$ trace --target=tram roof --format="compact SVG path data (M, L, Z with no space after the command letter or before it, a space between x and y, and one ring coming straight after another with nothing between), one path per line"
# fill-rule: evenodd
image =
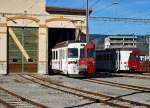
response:
M64 41L56 44L54 48L64 47L71 43L84 43L86 42L82 42L78 40L74 41L76 40L67 40L69 41Z

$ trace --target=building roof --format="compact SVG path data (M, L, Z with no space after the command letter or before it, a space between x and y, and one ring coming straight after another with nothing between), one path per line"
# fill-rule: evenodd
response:
M105 38L137 38L137 36L123 36L125 35L119 36L115 35L113 36L109 36Z
M53 14L61 14L74 15L86 15L86 9L72 8L58 7L47 6L46 9L47 12ZM91 9L89 12L89 15L92 11Z

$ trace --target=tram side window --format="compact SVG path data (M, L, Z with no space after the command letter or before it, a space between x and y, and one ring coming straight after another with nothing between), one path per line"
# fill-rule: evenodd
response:
M77 58L78 56L78 49L76 48L68 48L68 58Z
M53 51L53 58L55 61L55 51Z
M55 60L55 51L53 51L53 60Z
M56 50L55 54L55 58L57 61L58 57L58 52Z

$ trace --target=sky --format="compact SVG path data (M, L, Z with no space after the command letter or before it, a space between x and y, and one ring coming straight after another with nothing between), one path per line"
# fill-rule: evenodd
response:
M102 17L108 17L123 18L127 18L146 19L150 19L150 0L89 0L89 7L92 11L91 15L89 16ZM107 21L98 20L90 18L89 19L89 33L92 34L104 34L108 35L123 34L130 34L141 35L150 34L150 23L145 23L129 22L121 21L123 22ZM71 8L77 8L86 9L86 0L46 0L46 5L49 6L57 6Z

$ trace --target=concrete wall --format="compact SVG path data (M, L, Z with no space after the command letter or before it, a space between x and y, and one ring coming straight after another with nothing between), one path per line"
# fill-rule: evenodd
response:
M6 23L0 23L0 74L6 74L7 72L7 30Z
M41 74L47 74L48 72L48 63L47 65L48 61L48 43L47 28L45 27L40 27L39 30L39 49L38 64L38 73Z
M45 1L47 0L0 0L0 12L3 13L31 13L29 14L34 13L38 14L45 13Z

